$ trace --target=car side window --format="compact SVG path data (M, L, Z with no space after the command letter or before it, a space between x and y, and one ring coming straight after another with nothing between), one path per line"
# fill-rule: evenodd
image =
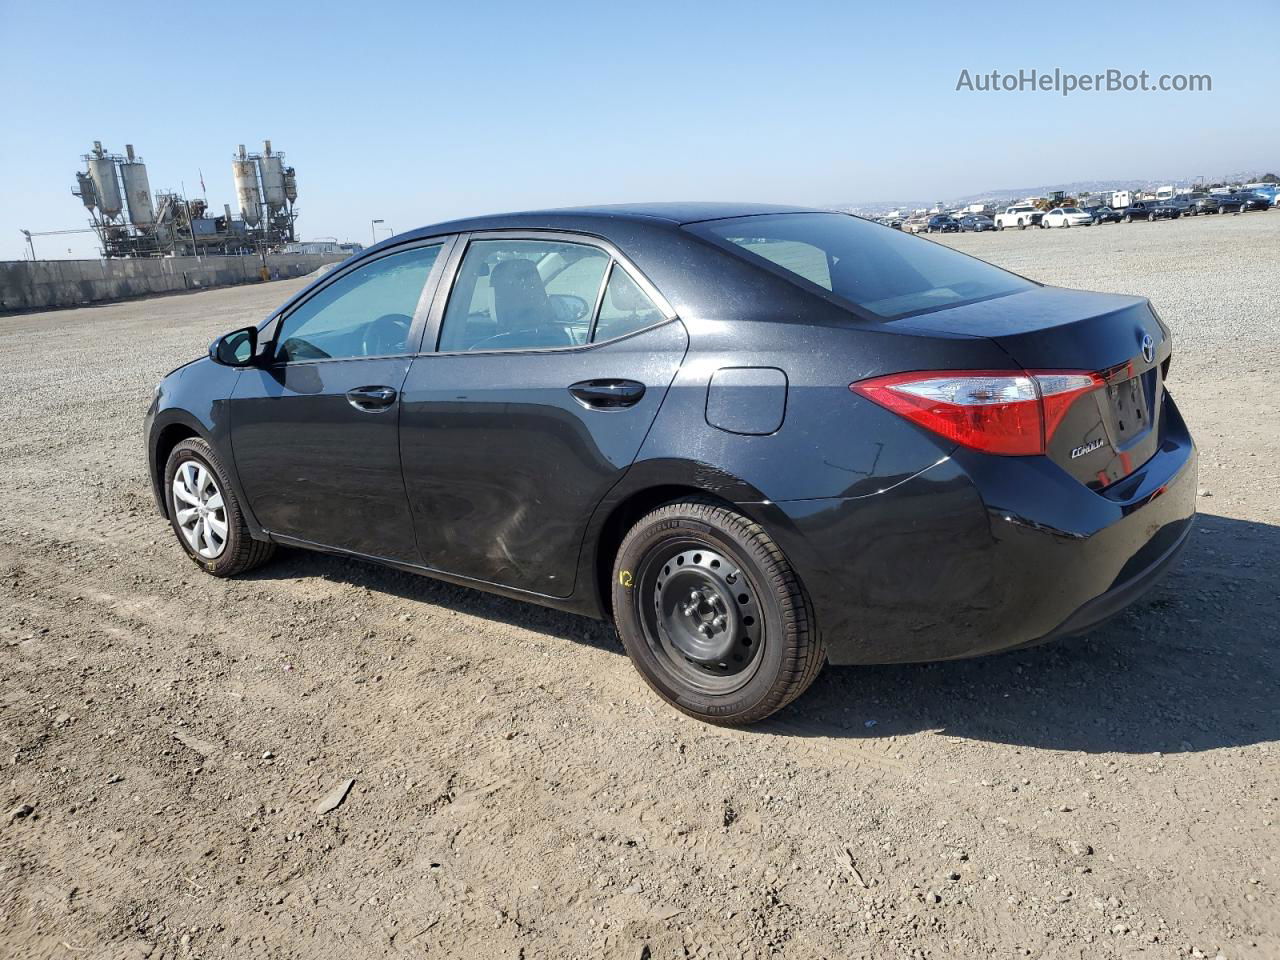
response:
M593 316L610 257L603 250L586 244L535 240L476 240L468 246L448 300L440 338L440 351L505 350L542 349L580 345L588 341Z
M281 362L397 355L408 351L407 339L422 291L441 249L440 244L411 249L381 257L351 271L323 288L282 319L276 339L276 359Z
M617 338L662 322L665 318L662 312L625 270L615 263L612 268L601 304L592 340L598 342Z

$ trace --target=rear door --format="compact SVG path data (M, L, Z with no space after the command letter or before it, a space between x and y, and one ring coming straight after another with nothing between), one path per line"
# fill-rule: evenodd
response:
M406 490L423 559L429 567L466 577L558 597L571 594L585 526L595 506L632 464L686 351L687 333L661 295L611 246L579 235L536 233L473 234L457 249L452 290L441 288L423 354L414 360L403 389L400 438Z
M259 522L273 534L376 557L415 562L418 556L401 473L398 436L401 388L424 329L428 304L443 267L445 244L437 240L397 247L346 268L275 321L268 361L242 371L231 398L231 435L237 469L248 500Z

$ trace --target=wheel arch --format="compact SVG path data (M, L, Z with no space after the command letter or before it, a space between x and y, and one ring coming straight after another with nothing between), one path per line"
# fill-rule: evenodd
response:
M169 408L161 413L151 427L148 443L148 457L154 494L160 513L168 519L169 513L168 499L163 488L166 463L174 448L185 440L196 438L203 440L216 452L226 475L227 482L240 504L240 509L253 539L268 540L268 536L259 523L245 494L233 459L229 454L229 437L224 436L223 443L217 440L218 431L215 424L213 431L196 416L181 408Z
M149 440L149 461L153 490L158 505L163 515L168 517L168 498L163 494L164 472L169 455L178 444L195 436L210 442L206 432L194 418L188 419L181 411L171 410L168 416L153 425Z
M583 606L604 620L611 617L613 564L624 536L641 517L662 505L688 499L697 499L720 503L759 521L763 519L757 506L770 502L758 489L737 477L706 465L684 460L660 459L637 463L597 506L587 528L579 567L578 582L582 587Z

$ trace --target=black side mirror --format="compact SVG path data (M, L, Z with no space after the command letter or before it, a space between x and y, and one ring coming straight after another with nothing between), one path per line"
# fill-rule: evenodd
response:
M257 351L257 328L252 326L230 332L218 338L210 345L209 354L213 361L226 366L239 367L249 366L254 362Z

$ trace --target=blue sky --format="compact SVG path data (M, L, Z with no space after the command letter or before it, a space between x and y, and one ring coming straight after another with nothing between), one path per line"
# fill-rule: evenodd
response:
M88 225L71 192L81 157L96 138L118 153L130 142L147 162L152 186L197 192L200 169L215 210L234 199L229 165L237 143L257 150L268 137L298 171L301 234L368 241L373 217L400 230L459 215L542 206L658 199L740 199L817 204L884 198L940 198L990 189L1093 178L1186 177L1280 166L1279 66L1273 50L1280 13L1275 1L1231 3L1225 24L1203 3L954 4L950 3L553 2L201 4L125 2L103 17L101 5L0 0L0 82L4 120L0 170L0 260L23 256L21 229L54 230ZM1012 72L1033 67L1087 73L1106 70L1212 74L1211 93L957 93L959 70ZM40 256L95 255L91 236L38 240Z

